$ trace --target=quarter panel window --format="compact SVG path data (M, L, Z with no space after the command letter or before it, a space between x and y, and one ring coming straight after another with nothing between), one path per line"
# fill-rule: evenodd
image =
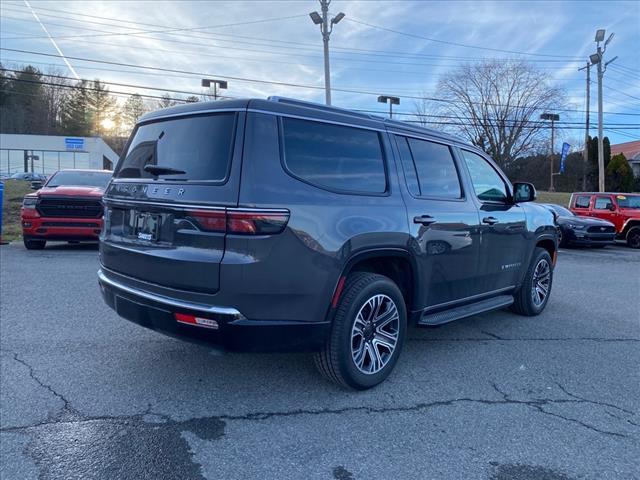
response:
M461 197L461 189L458 174L450 148L446 145L428 141L411 138L406 138L411 151L417 174L421 196L456 199Z
M405 137L397 137L399 149L404 171L407 186L410 193L415 196L420 196L421 192L417 177L416 169L408 143L408 139Z
M575 208L589 208L590 200L591 196L577 196L576 199L575 204Z
M318 187L346 192L383 194L386 190L386 176L381 143L378 133L374 131L344 126L298 119L283 117L284 158L287 169L295 176Z
M470 151L462 150L463 156L469 171L474 189L477 197L482 201L492 201L505 202L507 199L507 189L504 181L492 166L481 156Z

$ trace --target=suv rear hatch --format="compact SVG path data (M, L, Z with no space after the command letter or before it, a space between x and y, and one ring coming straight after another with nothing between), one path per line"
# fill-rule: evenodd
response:
M111 271L168 288L211 294L218 291L220 284L219 274L220 264L224 255L227 218L226 208L237 207L245 113L243 108L232 111L221 111L152 119L138 125L114 173L114 178L104 195L105 219L100 248L102 266Z

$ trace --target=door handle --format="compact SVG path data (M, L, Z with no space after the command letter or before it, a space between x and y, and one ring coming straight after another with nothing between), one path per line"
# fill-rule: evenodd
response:
M484 218L483 218L482 222L489 225L493 225L499 222L499 221L497 218L493 217L486 217Z
M425 225L429 225L435 222L437 220L436 219L429 215L422 215L420 216L415 216L413 220L414 223L419 224Z

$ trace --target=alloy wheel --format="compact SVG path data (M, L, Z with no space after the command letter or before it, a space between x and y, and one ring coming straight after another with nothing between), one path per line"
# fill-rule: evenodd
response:
M543 257L536 265L533 275L532 288L532 299L535 306L540 307L544 303L548 296L551 282L551 268L549 262Z
M351 337L351 349L352 359L358 370L365 374L372 375L383 369L391 359L398 343L400 328L400 318L397 306L391 298L383 294L378 294L369 298L363 305L358 312L352 328Z

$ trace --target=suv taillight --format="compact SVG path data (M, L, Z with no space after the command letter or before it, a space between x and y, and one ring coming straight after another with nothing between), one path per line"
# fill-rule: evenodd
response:
M245 235L265 235L281 233L285 228L288 222L289 216L289 212L284 211L252 210L221 210L217 211L199 210L189 210L186 215L196 222L201 229L206 231Z

